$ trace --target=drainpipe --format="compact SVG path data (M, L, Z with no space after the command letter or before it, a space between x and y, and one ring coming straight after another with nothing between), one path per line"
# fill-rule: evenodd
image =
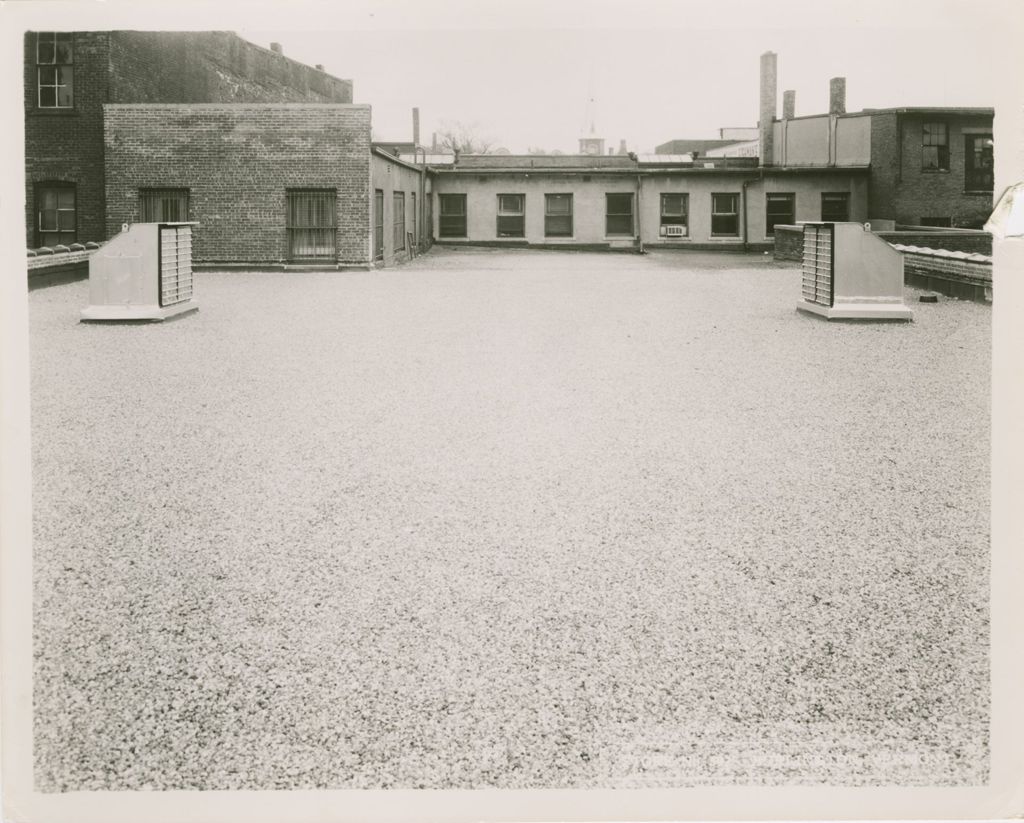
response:
M747 179L742 182L741 187L741 200L740 211L742 222L742 249L745 253L748 249L748 243L747 186L752 182L756 182L764 179L764 171L762 167L759 171L759 177L755 179Z
M638 253L645 254L642 236L642 176L638 174L637 177L637 210L636 208L637 219Z

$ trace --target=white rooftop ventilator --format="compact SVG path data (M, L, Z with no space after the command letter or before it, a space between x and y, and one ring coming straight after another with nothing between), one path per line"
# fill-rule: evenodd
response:
M159 321L199 309L193 299L193 279L191 245L192 227L197 223L138 223L123 227L122 231L97 250L90 258L89 283L90 305L81 311L81 321L149 320Z
M903 302L903 255L870 231L870 225L850 222L803 223L802 295L796 306L799 310L820 315L830 319L886 319L911 320L912 312Z

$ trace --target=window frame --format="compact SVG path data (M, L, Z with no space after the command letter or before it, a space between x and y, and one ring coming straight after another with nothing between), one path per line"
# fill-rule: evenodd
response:
M776 225L791 225L795 222L796 206L796 192L765 192L765 237L774 237L774 229ZM787 220L773 219L782 215L773 215L769 209L769 205L772 201L779 203L784 202L788 203Z
M439 200L438 231L438 238L466 238L468 234L468 208L467 197L465 193L443 193L438 195ZM449 227L453 222L456 228L461 227L461 233L455 233L445 230L445 218L449 219ZM461 212L446 211L446 203L452 204L461 202Z
M965 132L963 136L964 140L964 193L991 193L994 189L994 146L988 146L989 165L987 177L992 181L981 187L970 185L970 177L972 172L977 173L977 169L974 164L977 153L975 147L978 141L993 141L993 132Z
M191 208L190 195L190 189L186 187L140 187L138 191L139 205L139 216L140 222L188 222ZM167 202L177 199L179 209L184 203L184 216L174 219L164 216L156 217L149 211L155 202L159 202L161 215Z
M944 121L930 121L922 123L921 129L921 169L923 173L940 173L949 172L950 168L949 137L949 123ZM935 150L935 166L928 165L926 159L932 149ZM937 130L933 135L928 133L929 128L937 129L941 126L941 141Z
M689 206L688 208L689 192L662 192L660 195L660 227L680 225L688 229ZM674 213L666 210L666 198L680 198L681 208L679 213Z
M338 252L338 190L334 188L296 188L285 188L285 219L287 260L295 262L336 261ZM307 222L297 206L301 197L307 198L305 202L309 204L318 204L308 209L314 216ZM298 253L296 249L300 237L313 238L308 247L312 249L312 253ZM326 219L319 223L315 218L322 216ZM317 241L329 239L330 243ZM323 214L318 213L323 206Z
M68 245L77 241L78 216L77 209L77 184L67 181L52 180L37 182L34 186L35 226L35 236L36 248L51 247L58 245ZM47 191L53 191L56 196L56 208L43 210L43 199ZM43 224L44 211L53 211L55 229L44 229ZM72 208L61 208L59 194L63 192L70 192L72 196ZM73 227L69 229L61 229L61 212L70 212ZM45 242L43 238L44 234L57 235L57 242L52 244ZM70 237L63 237L66 233Z
M498 193L497 198L496 229L496 237L500 239L507 238L525 238L525 209L526 197L525 193ZM518 210L508 210L503 207L502 198L518 198L519 202ZM518 220L518 231L502 229L503 217L507 223L511 221L515 226L515 221Z
M631 192L606 192L606 216L605 237L636 237L635 193ZM625 198L629 205L629 211L611 212L612 198ZM624 222L627 217L629 221L629 231L612 231L612 220Z
M36 32L35 39L36 109L44 111L73 111L75 107L74 82L74 37L72 32ZM53 105L43 103L43 89L53 89ZM52 46L52 59L42 59L41 50L44 45ZM62 42L68 45L67 60L62 61L59 46ZM43 73L53 71L53 82L43 83ZM67 105L61 105L61 89L67 89L68 101ZM48 44L44 38L50 38ZM63 78L66 82L59 82Z
M562 238L574 238L574 194L570 192L554 192L545 194L545 222L544 226L545 232L545 237ZM555 198L564 198L568 205L568 210L564 212L551 212L551 205ZM552 222L558 220L568 220L568 231L551 231Z
M733 192L720 192L711 194L711 237L739 237L740 233L739 193ZM735 230L728 232L715 231L715 217L732 217L735 221ZM716 211L716 198L727 197L732 199L732 211L726 212L722 212Z
M850 218L850 192L821 192L820 198L820 218L822 222L849 222ZM838 220L826 215L826 198L841 198L844 208L843 212L844 216L842 220Z

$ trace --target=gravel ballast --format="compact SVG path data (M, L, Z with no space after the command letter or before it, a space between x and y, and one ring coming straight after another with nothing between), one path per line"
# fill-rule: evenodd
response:
M951 300L926 305L908 288L914 323L831 323L796 312L800 269L751 255L585 254L436 249L401 269L366 273L199 274L197 315L157 325L79 325L89 286L84 281L30 293L34 513L35 779L39 791L154 789L670 787L708 784L977 785L988 776L989 306Z

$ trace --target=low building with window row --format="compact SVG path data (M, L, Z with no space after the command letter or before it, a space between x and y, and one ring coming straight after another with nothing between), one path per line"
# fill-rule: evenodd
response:
M464 155L433 167L438 208L434 228L438 242L449 244L626 249L661 247L713 249L771 249L774 225L803 220L866 220L868 208L868 168L761 168L755 158L719 158L712 162L683 156L668 160L614 156Z

